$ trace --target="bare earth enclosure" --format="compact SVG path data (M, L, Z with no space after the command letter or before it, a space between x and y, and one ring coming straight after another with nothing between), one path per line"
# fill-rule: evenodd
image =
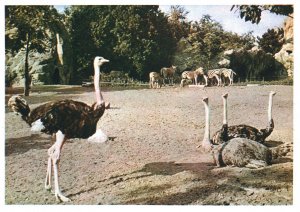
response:
M293 86L245 86L194 88L170 87L160 89L116 90L103 89L104 100L111 102L111 109L107 110L97 125L111 138L103 144L90 143L85 139L69 139L62 149L60 168L60 185L64 193L73 202L60 204L132 204L187 205L288 205L293 204L293 153L292 148L282 157L273 160L273 164L265 168L255 169L231 167L219 168L215 166L212 156L198 148L204 134L204 109L201 99L205 96L209 97L211 113L211 134L222 127L222 94L228 91L228 115L229 125L238 124L249 124L259 129L267 126L267 116L268 96L270 91L277 91L273 105L274 131L266 140L266 145L271 148L287 145L293 146ZM44 188L47 162L47 150L51 145L51 136L44 134L31 134L30 129L22 119L6 109L5 122L5 204L57 204L54 195ZM67 86L50 86L42 91L33 90L30 97L26 98L31 108L48 101L68 98L91 104L94 100L93 89ZM15 90L6 90L6 101Z

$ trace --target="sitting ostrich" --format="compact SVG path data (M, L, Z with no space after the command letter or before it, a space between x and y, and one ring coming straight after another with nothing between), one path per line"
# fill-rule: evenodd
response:
M204 138L202 142L202 147L206 150L211 151L214 159L218 167L219 166L226 166L230 165L240 167L257 168L266 166L271 164L272 156L272 152L264 145L252 140L245 138L234 138L222 144L216 145L213 144L210 139L210 116L209 112L208 97L202 99L205 107L205 131ZM224 128L224 133L227 133L226 128Z
M27 122L31 126L31 130L36 132L38 131L50 134L56 134L56 142L48 150L48 156L49 154L45 187L47 189L51 189L51 174L53 164L55 188L55 196L58 201L60 200L64 202L70 201L70 199L64 196L59 188L58 175L58 166L61 150L66 140L72 138L88 138L90 141L103 142L107 141L107 137L100 129L96 130L97 123L98 121L104 113L105 109L105 103L101 93L99 84L100 68L101 65L110 61L98 56L94 60L94 81L96 101L92 106L88 106L86 103L70 100L61 100L44 104L32 110L31 111L26 101L20 96L12 96L8 102L8 106L15 112L21 114L23 120Z
M248 139L256 141L260 143L264 143L265 139L271 134L274 128L274 122L272 116L272 109L273 97L276 93L272 90L269 95L268 116L268 126L264 129L262 129L258 130L257 128L247 125L243 125L245 124L229 126L228 125L226 121L227 119L227 100L228 94L224 94L223 97L224 114L223 119L223 125L222 129L218 131L213 135L212 139L212 143L215 144L220 144L234 138L240 137L241 138L248 138ZM227 128L228 133L224 135L224 128Z

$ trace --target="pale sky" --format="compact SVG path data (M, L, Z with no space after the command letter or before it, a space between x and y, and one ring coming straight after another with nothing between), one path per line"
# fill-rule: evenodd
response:
M253 24L250 22L245 22L243 19L239 18L238 12L230 11L232 5L181 5L189 12L188 16L188 20L192 21L196 21L200 20L202 16L208 14L215 20L220 23L226 31L230 31L238 33L240 35L249 31L253 31L254 36L261 36L270 28L279 27L283 27L284 20L286 19L286 16L283 16L270 13L266 11L262 13L262 18L259 24ZM170 5L159 5L162 12L168 13L170 10ZM56 7L61 13L66 6L62 5L57 5Z
M209 14L212 18L221 24L226 31L230 31L238 33L240 35L248 32L252 30L255 36L260 36L266 32L270 28L279 27L283 27L284 20L286 19L286 16L279 15L273 14L267 11L263 12L261 20L259 24L252 24L250 21L246 22L240 18L238 12L234 13L234 10L230 11L232 5L189 5L184 7L189 13L187 17L191 22L191 20L195 21L199 21L203 15ZM160 9L167 14L170 10L170 6L164 5L163 7L161 4Z

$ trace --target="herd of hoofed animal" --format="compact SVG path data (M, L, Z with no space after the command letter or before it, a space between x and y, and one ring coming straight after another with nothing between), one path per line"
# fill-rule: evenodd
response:
M58 172L58 165L60 158L61 150L66 140L72 138L86 138L91 141L100 142L105 142L108 138L101 130L96 128L98 121L109 106L105 103L100 90L99 82L100 66L109 61L101 57L94 58L94 69L95 73L94 77L95 95L96 102L91 107L81 102L70 100L63 100L51 102L41 105L33 109L30 108L23 97L16 95L11 97L8 102L8 106L15 112L21 115L22 119L30 126L32 131L38 131L56 136L56 141L48 150L48 162L45 186L46 189L51 189L51 178L53 169L54 180L55 196L57 200L66 201L70 201L70 199L63 195L59 187ZM266 128L258 130L254 127L242 124L238 125L228 126L227 115L227 102L228 94L223 94L224 113L223 124L217 132L210 138L210 114L208 101L207 97L203 98L205 110L205 131L203 140L200 146L206 151L210 152L218 166L234 165L232 166L257 168L269 165L272 159L272 151L264 145L265 139L270 135L274 128L274 122L272 118L272 103L275 92L270 92L269 98L268 115L268 124ZM234 72L229 69L217 69L209 71L206 73L200 68L192 72L184 72L183 77L190 79L194 79L197 84L197 77L202 76L206 79L206 83L211 78L217 78L221 72L233 77ZM171 84L176 67L163 68L160 73L150 73L150 82L151 87L159 87L168 79Z
M199 80L202 78L205 82L204 86L214 85L215 84L218 86L225 85L227 82L229 86L234 84L233 83L234 75L236 75L236 73L231 69L225 68L213 69L205 71L202 67L200 67L193 71L183 71L181 74L181 79L180 86L183 87L186 82L186 81L190 80L193 84L197 85L201 84ZM169 84L173 84L174 80L174 77L176 73L176 66L172 66L168 68L164 67L160 70L160 73L156 72L150 72L149 75L149 84L150 88L160 88L163 84L165 85L166 80L167 80Z

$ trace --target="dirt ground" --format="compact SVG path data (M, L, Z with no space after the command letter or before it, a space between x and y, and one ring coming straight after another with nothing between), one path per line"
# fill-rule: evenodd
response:
M103 92L105 100L111 102L111 109L107 110L98 123L98 128L102 129L110 138L108 142L101 144L90 143L85 139L72 139L65 144L62 150L60 168L60 186L65 195L73 201L69 203L57 203L54 194L44 189L47 161L47 150L51 145L51 136L43 134L31 134L29 127L17 116L6 108L5 121L5 204L67 204L102 205L129 204L160 205L293 205L293 151L288 152L284 157L274 160L272 165L265 168L254 169L231 167L217 168L213 162L212 156L196 148L202 140L204 133L204 107L201 98L208 95L211 109L211 134L220 129L222 122L222 94L228 91L228 114L229 124L246 124L265 129L267 122L267 113L268 95L271 90L275 91L273 115L275 126L273 133L267 138L267 144L271 149L288 144L293 145L293 86L248 86L234 87L183 88L175 87L164 87L160 89L147 89L114 91L107 89ZM46 101L69 98L91 104L94 99L92 88L70 87L66 86L58 87L50 87L42 92L35 90L27 99L31 109ZM13 90L9 90L6 96L6 102L9 97Z

